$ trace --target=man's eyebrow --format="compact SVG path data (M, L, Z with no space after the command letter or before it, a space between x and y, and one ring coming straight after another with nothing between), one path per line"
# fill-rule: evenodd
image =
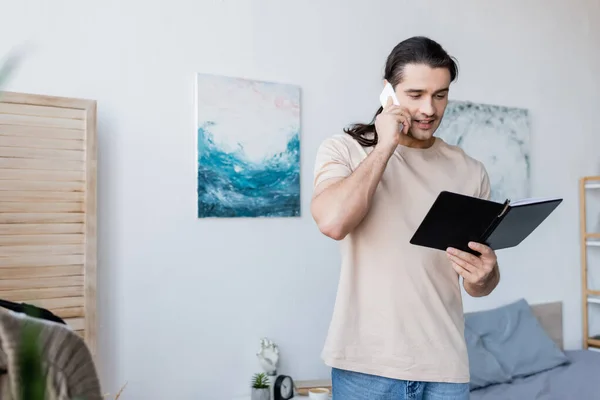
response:
M422 89L407 89L406 88L405 93L423 93L426 91ZM433 94L437 94L443 92L449 91L449 88L447 87L445 88L443 88L438 90Z

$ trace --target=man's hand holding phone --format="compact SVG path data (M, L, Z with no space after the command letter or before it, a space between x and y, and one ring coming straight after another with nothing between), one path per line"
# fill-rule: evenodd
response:
M399 105L395 105L391 96L389 96L383 110L376 118L375 125L378 136L378 143L383 146L390 146L394 148L400 143L400 134L407 134L411 124L411 117L409 111Z
M319 228L324 234L337 240L343 239L348 233L352 232L364 218L372 203L372 199L390 159L394 153L400 141L400 135L406 134L411 125L411 119L409 111L401 107L391 85L387 82L379 98L383 110L376 118L375 124L378 135L378 142L375 147L349 176L328 179L315 188L311 205L311 212Z

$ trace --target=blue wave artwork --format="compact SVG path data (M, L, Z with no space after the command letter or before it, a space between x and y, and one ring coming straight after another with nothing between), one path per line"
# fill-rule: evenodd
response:
M199 74L197 78L198 120L198 218L269 217L300 217L300 129L299 88L289 85L210 75Z

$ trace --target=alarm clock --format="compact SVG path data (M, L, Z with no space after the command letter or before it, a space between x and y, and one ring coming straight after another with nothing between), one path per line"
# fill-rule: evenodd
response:
M294 398L294 384L293 380L290 376L284 375L277 375L272 385L272 400L288 400Z

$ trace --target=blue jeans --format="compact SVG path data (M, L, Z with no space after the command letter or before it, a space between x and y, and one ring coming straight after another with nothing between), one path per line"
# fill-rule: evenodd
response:
M332 368L332 400L468 400L470 396L470 388L468 383L449 383L427 382L398 380L355 372Z

